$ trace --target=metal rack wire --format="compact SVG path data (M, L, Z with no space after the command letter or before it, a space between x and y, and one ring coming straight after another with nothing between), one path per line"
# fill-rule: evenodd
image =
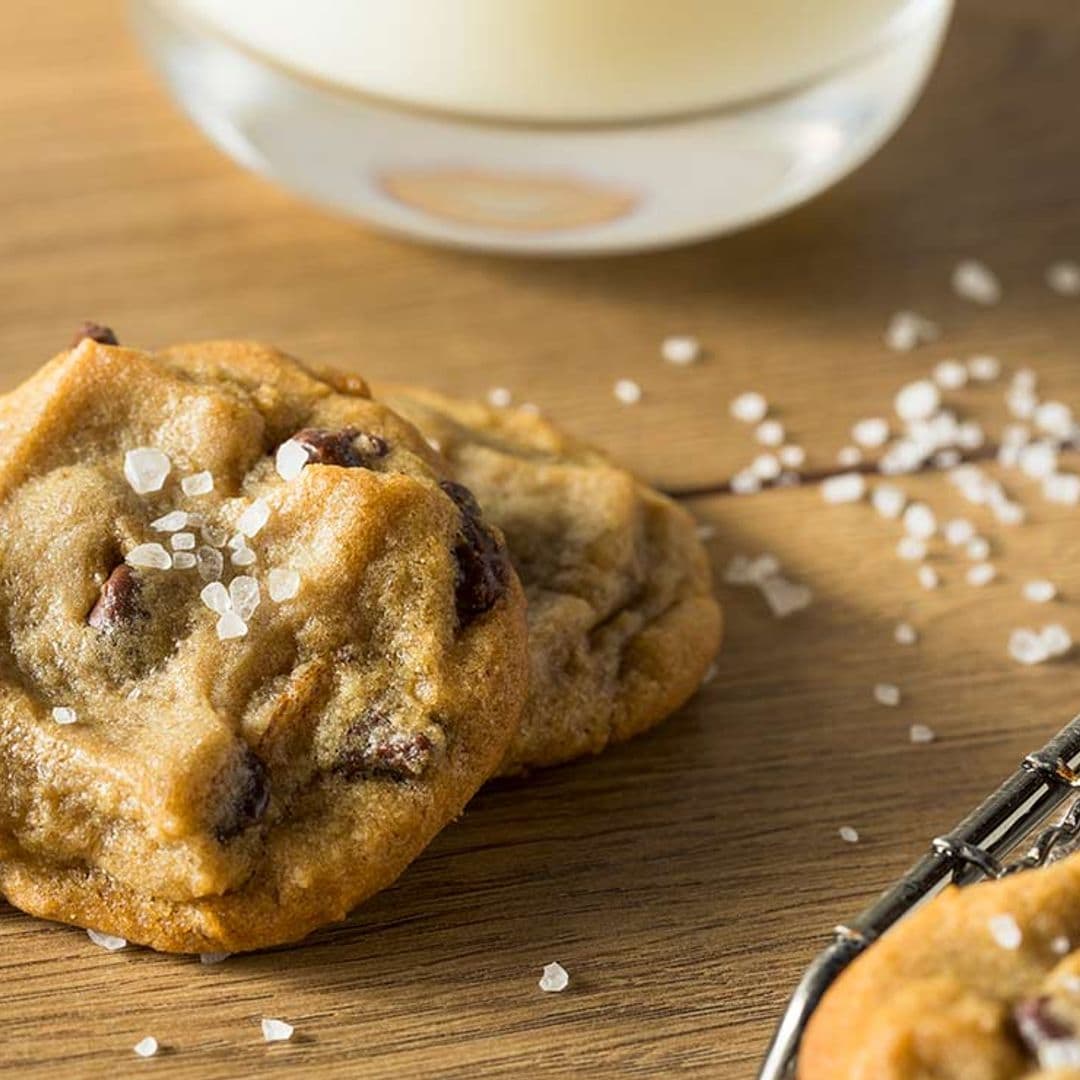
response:
M1061 820L1038 833L1023 856L1010 863L1002 861L1047 820L1080 784L1080 716L1076 717L1041 749L1029 755L1009 778L948 834L933 839L929 851L871 905L849 923L836 928L833 942L807 967L777 1027L758 1075L760 1080L787 1080L794 1075L799 1044L811 1014L838 975L900 918L950 882L962 885L989 878L999 878L1043 865L1068 853L1080 840L1080 795L1075 797Z

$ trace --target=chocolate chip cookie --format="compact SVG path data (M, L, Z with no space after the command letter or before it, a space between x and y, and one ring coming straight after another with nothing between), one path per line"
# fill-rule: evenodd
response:
M518 726L528 678L524 598L498 531L410 424L370 398L362 379L336 375L332 384L272 348L226 342L177 347L154 354L118 347L107 328L88 326L76 343L0 404L0 892L27 912L108 932L163 950L201 952L252 949L297 939L392 882L500 763Z
M1080 1076L1080 855L1071 855L1052 866L962 888L951 887L896 925L845 971L813 1015L800 1052L799 1080L1046 1080Z
M532 684L520 731L503 762L500 772L511 774L592 753L644 731L674 711L697 689L719 646L721 613L712 592L708 563L691 518L681 508L588 445L576 441L527 410L494 408L456 400L419 388L386 387L377 396L415 424L449 462L456 477L471 490L490 519L502 530L527 594Z

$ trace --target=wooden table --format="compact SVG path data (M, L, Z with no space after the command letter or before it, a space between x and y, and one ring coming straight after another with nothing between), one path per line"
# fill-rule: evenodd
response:
M667 253L600 261L507 261L408 246L306 207L222 159L177 113L140 62L114 3L7 0L0 15L6 58L0 72L0 354L8 387L63 345L80 318L107 320L132 344L214 336L261 336L306 357L351 365L374 378L419 379L465 395L503 384L677 493L718 533L711 545L719 572L733 553L772 551L816 596L810 609L784 622L771 619L755 591L720 586L729 626L717 676L688 708L655 733L597 759L487 789L394 888L302 947L228 961L217 968L140 951L104 954L81 933L0 911L0 1069L65 1077L135 1071L208 1078L287 1069L306 1075L699 1075L750 1077L792 983L834 922L854 912L1072 712L1080 699L1075 660L1024 670L1004 655L1009 628L1059 619L1080 636L1080 544L1075 511L1044 503L1032 482L1009 482L1029 508L1031 524L1013 531L990 525L1000 581L981 590L966 585L956 552L936 557L946 586L926 593L892 552L900 530L864 506L826 507L813 484L745 498L715 493L756 452L748 430L727 417L728 400L750 387L764 392L817 467L830 467L855 418L884 413L897 387L942 357L987 351L1040 370L1047 395L1077 400L1080 304L1047 291L1042 271L1055 258L1080 255L1080 145L1076 142L1080 33L1074 0L971 0L961 6L943 61L909 123L877 158L829 194L779 221L728 239ZM1007 294L998 307L981 310L949 293L949 269L966 255L982 256L1000 272ZM941 344L901 356L882 346L882 325L897 307L914 307L943 324ZM658 341L673 331L697 334L709 349L702 364L679 370L658 360ZM919 476L903 483L948 515L963 508L942 476ZM956 396L963 410L997 425L1002 416L1000 385ZM1037 574L1054 578L1065 594L1051 609L1024 604L1019 584ZM543 996L535 986L542 964L555 958L572 973L567 993ZM264 1046L257 1025L261 1015L283 1016L298 1027L291 1044ZM644 385L639 406L618 405L610 388L623 375ZM137 1064L130 1047L149 1032L166 1048L156 1061ZM890 711L872 700L877 681L898 682L904 702ZM905 650L891 639L898 618L917 624L921 643ZM907 728L918 721L937 730L935 744L911 745ZM839 841L842 824L860 830L858 845Z

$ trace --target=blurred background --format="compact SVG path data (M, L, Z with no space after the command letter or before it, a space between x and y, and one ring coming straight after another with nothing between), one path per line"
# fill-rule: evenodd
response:
M345 5L434 60L418 66L391 49L372 56L252 38L252 11L319 14L324 4L6 0L1 6L0 131L0 388L8 389L63 347L84 318L112 325L123 343L146 347L208 337L256 337L313 360L481 399L500 388L599 445L682 500L707 528L718 582L732 553L773 551L816 601L795 619L775 621L751 590L720 586L728 630L716 677L689 707L652 735L598 758L486 792L392 890L302 948L222 965L215 976L148 954L87 958L85 937L0 911L5 976L3 1068L105 1076L150 1027L179 1048L153 1064L185 1076L237 1076L238 1035L258 1012L289 1017L307 1037L259 1066L471 1077L543 1066L563 1075L752 1075L790 987L831 926L858 909L1076 710L1074 661L1022 670L1004 654L1007 628L1023 618L1017 584L1033 573L1053 575L1066 601L1080 592L1074 511L1032 497L1029 525L995 540L999 586L972 590L946 565L955 587L926 592L894 558L895 536L866 506L825 509L813 484L734 499L726 483L761 450L728 406L744 390L760 391L815 470L832 469L856 419L888 414L897 389L948 356L998 355L1006 371L1032 365L1052 395L1080 395L1080 303L1046 287L1047 266L1080 256L1080 18L1075 0L746 4L625 2L642 21L612 55L618 25L571 21L618 5L506 0L499 8L565 17L562 49L590 46L559 65L555 95L531 30L514 52L534 65L478 62L479 83L460 83L464 23L376 22L396 5ZM951 291L952 268L970 256L986 261L1002 281L1002 302L979 307ZM911 308L940 326L938 343L900 355L882 340L889 318ZM534 968L557 957L573 973L572 993L536 997ZM699 340L701 360L684 368L661 359L661 341L676 333ZM974 388L961 407L979 418L1001 412L1000 386ZM655 16L689 12L668 51L653 49ZM778 34L755 42L739 8L773 12ZM883 677L903 685L903 707L881 711L870 691ZM911 478L915 498L952 499L941 475ZM368 223L395 205L393 227L469 251L404 239ZM919 625L921 646L899 651L891 635L900 617ZM399 165L392 183L372 183L369 168L384 151ZM645 252L568 258L559 252L659 244ZM938 731L932 746L908 743L915 721ZM623 378L642 389L632 406L612 393ZM838 841L839 826L857 827L859 844ZM919 19L881 36L893 15Z

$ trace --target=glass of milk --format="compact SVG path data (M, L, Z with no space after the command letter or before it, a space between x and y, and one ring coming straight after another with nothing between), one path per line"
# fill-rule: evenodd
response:
M390 229L450 245L517 253L601 253L649 248L717 235L779 213L823 190L865 160L897 127L913 103L939 50L953 0L133 0L134 25L174 95L198 125L235 159L311 199Z

